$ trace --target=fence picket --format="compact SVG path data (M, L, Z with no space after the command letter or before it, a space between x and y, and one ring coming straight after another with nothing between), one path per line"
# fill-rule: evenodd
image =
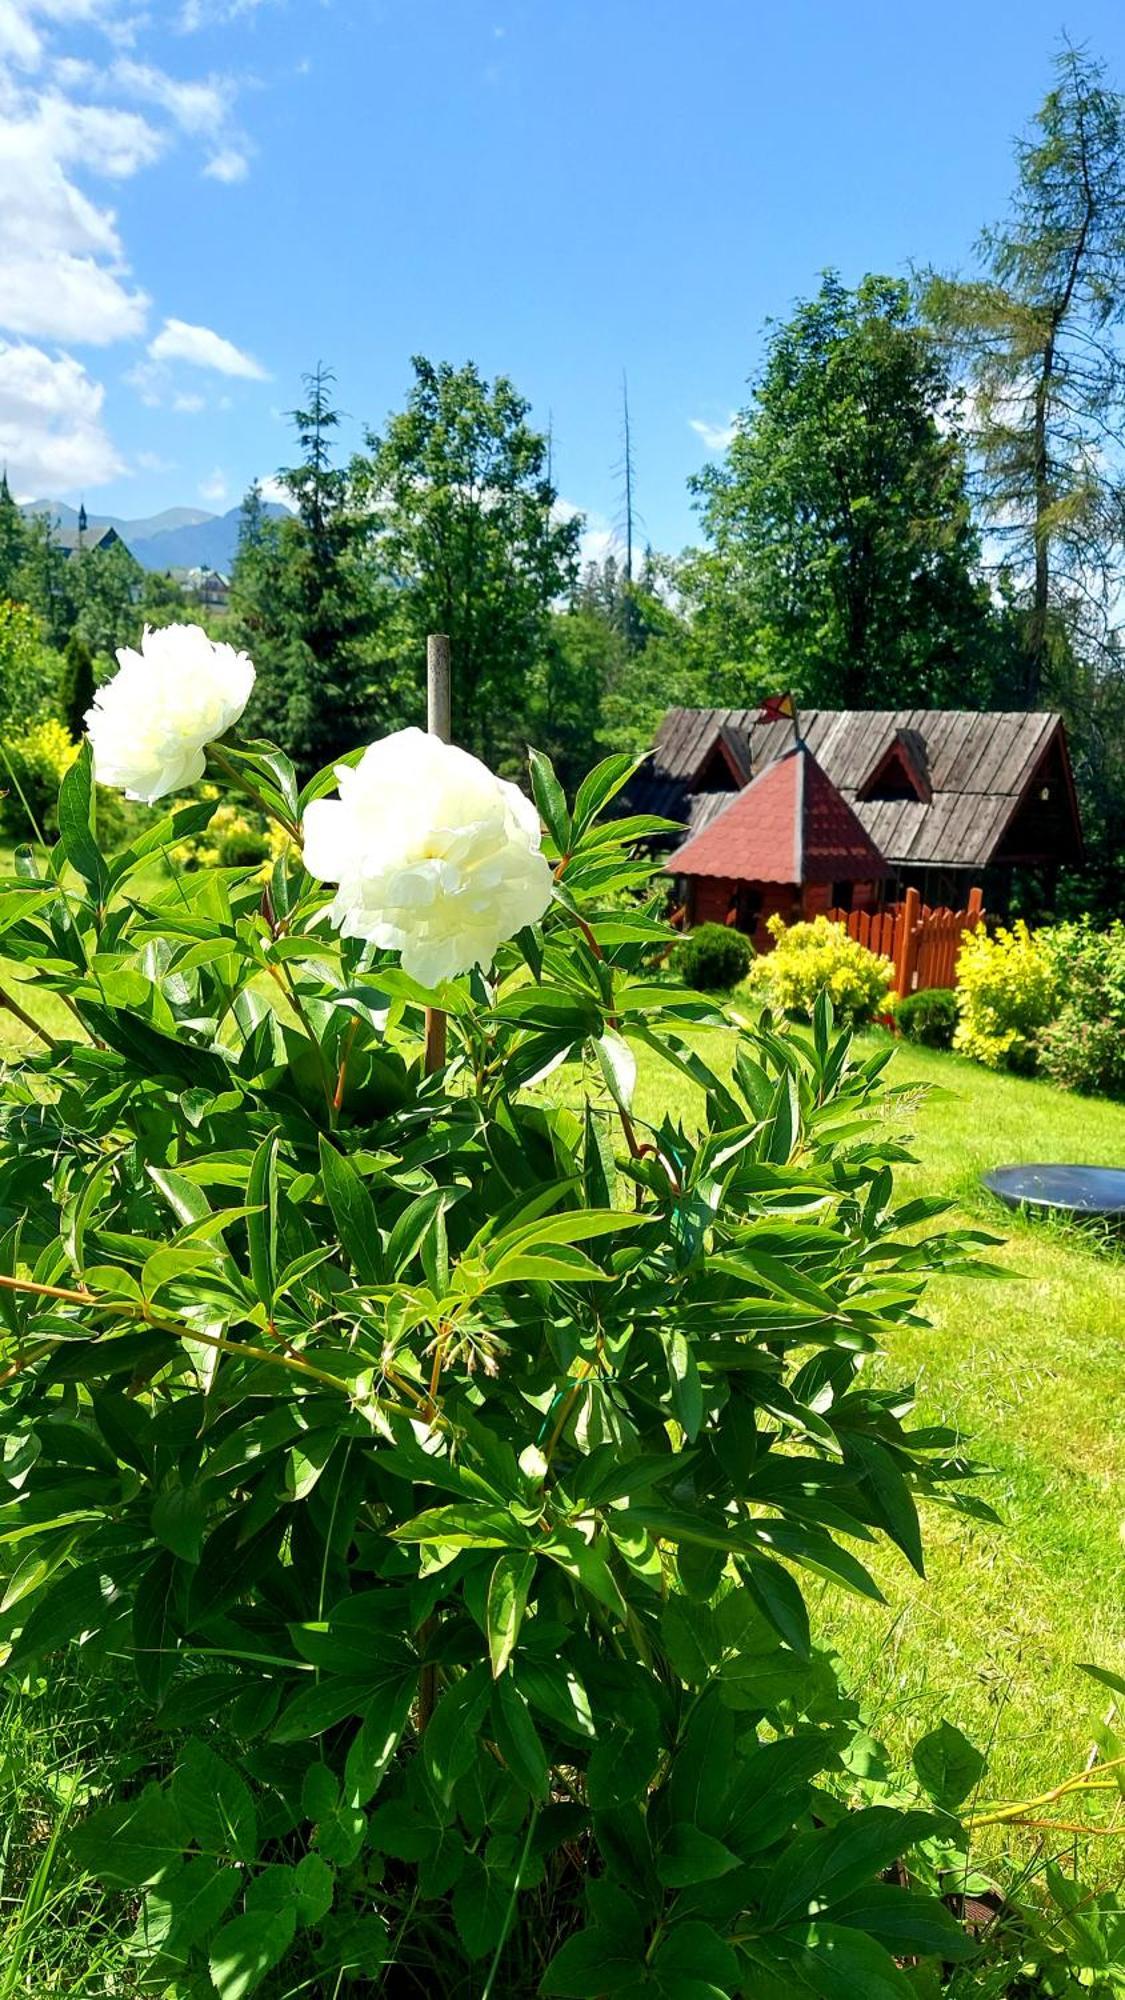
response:
M903 902L875 911L830 909L829 920L842 925L852 939L894 962L896 992L900 995L933 987L955 988L957 981L957 961L962 934L984 922L982 890L971 889L965 910L922 904L917 891L908 888Z

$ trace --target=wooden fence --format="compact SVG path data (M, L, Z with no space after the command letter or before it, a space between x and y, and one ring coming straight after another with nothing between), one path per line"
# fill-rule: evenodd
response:
M929 987L954 987L957 982L956 962L963 931L976 928L984 920L982 891L977 888L971 889L965 910L923 906L917 889L907 888L902 902L877 912L830 910L830 919L843 925L851 938L892 960L895 968L895 991L897 998Z

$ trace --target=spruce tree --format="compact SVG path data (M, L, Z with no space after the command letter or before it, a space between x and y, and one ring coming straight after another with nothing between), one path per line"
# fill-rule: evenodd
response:
M63 719L71 735L77 742L85 733L85 717L93 702L95 691L95 681L93 657L89 647L78 631L71 634L64 650L60 694L60 703Z

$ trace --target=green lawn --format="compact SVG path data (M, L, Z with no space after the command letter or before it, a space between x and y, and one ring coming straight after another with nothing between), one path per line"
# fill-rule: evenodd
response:
M1125 1672L1125 1594L1122 1590L1125 1485L1125 1255L1082 1231L1027 1221L1000 1208L979 1186L980 1172L1003 1161L1057 1159L1125 1165L1125 1106L1067 1096L1046 1084L991 1073L957 1057L899 1044L889 1066L892 1081L921 1087L905 1114L918 1164L901 1170L903 1189L947 1195L955 1202L952 1220L994 1228L1007 1239L993 1257L1013 1279L940 1277L928 1292L929 1327L902 1330L878 1371L886 1381L914 1380L924 1416L954 1424L995 1474L981 1490L1004 1518L997 1530L930 1507L924 1522L930 1574L922 1582L893 1550L874 1565L888 1604L876 1607L824 1586L820 1626L835 1635L850 1683L879 1734L899 1756L918 1735L947 1715L991 1751L990 1796L1031 1797L1083 1766L1091 1745L1091 1726L1110 1698L1075 1668L1083 1660ZM639 1077L639 1109L648 1116L674 1098L683 1109L689 1092L652 1060ZM715 1035L707 1055L717 1066L724 1037Z

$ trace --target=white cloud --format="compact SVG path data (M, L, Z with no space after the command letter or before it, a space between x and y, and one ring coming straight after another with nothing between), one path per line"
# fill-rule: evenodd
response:
M691 428L703 442L708 451L718 453L728 449L736 434L737 426L736 413L732 412L726 424L716 424L703 419L689 419Z
M183 0L178 25L181 33L190 34L212 26L222 25L254 13L264 0Z
M172 397L170 406L173 412L180 414L196 414L202 411L206 406L206 398L200 394L188 392L177 392Z
M223 506L227 501L229 490L226 476L221 468L215 468L213 472L199 484L198 491L200 498L215 506Z
M0 342L0 462L6 463L14 490L30 497L54 496L97 485L118 476L125 468L102 422L103 389L72 356L52 357L33 344Z
M266 370L250 355L212 329L173 318L166 318L161 330L149 344L148 355L155 362L181 361L226 375L254 380L268 379Z
M152 161L160 151L160 137L136 114L74 104L52 92L35 96L5 88L5 75L0 69L0 329L20 334L100 344L142 332L148 303L145 294L131 283L113 211L92 201L74 182L67 169L89 153L104 173L122 179Z
M294 499L287 486L276 475L268 475L260 478L259 483L263 500L270 503L282 506L290 511L294 511Z
M236 147L228 147L214 154L203 170L205 176L219 181L225 184L232 184L245 179L249 171L249 160L247 154Z

